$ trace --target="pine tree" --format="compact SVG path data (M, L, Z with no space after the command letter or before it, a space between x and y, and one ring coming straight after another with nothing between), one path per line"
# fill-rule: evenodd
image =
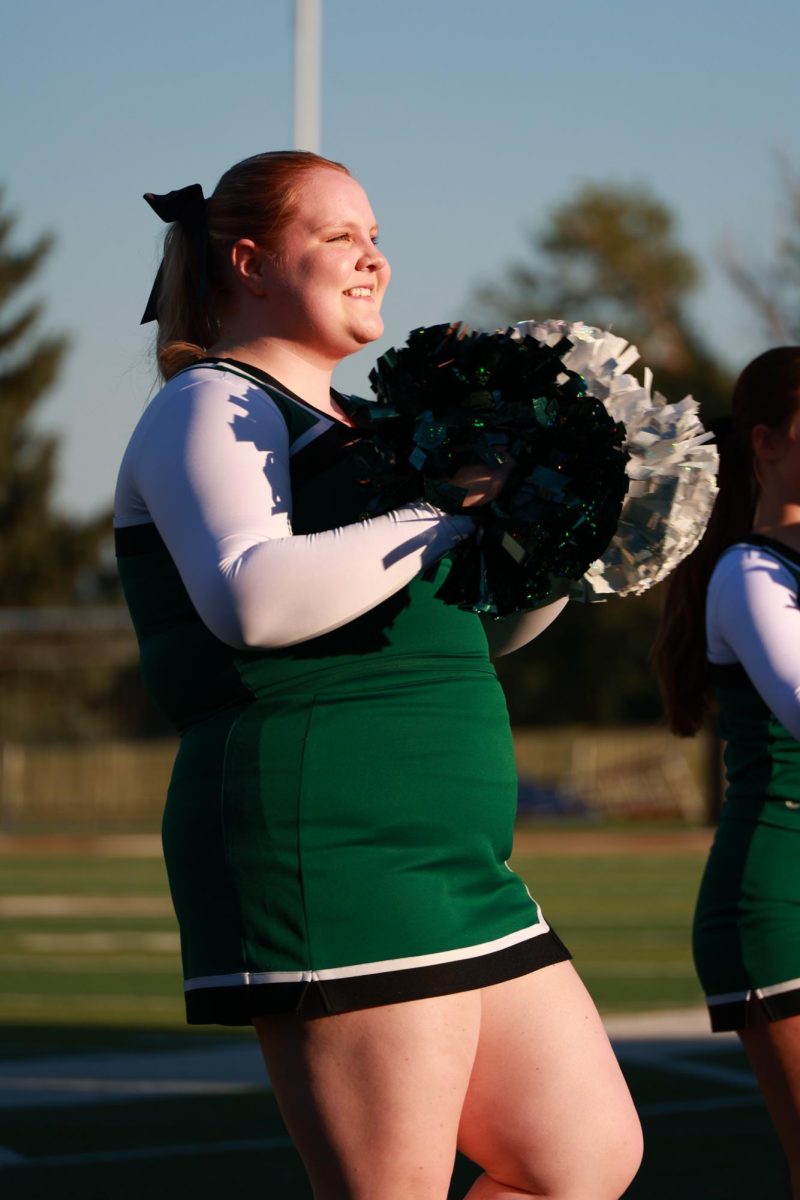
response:
M110 514L82 522L65 517L54 509L52 493L56 477L57 438L34 431L30 418L35 407L57 379L69 346L68 337L38 332L44 308L40 302L25 302L21 294L34 278L53 247L53 238L45 233L25 249L17 250L11 244L16 217L4 208L0 190L0 606L57 605L76 601L88 578L102 578L98 565L103 541L109 537Z

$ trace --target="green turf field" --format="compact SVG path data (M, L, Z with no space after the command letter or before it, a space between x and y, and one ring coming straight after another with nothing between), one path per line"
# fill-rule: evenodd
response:
M91 1076L98 1056L117 1055L136 1066L146 1055L212 1048L241 1049L250 1032L187 1030L183 1023L176 933L168 902L163 868L158 858L68 858L54 855L0 858L0 1058L9 1072L21 1077L37 1063L46 1074L51 1063L73 1061L75 1077ZM53 1195L90 1200L217 1199L221 1192L247 1190L267 1200L311 1200L299 1162L286 1137L271 1094L257 1083L239 1089L162 1094L84 1096L84 1103L58 1103L57 1089L47 1106L0 1107L0 1192L6 1200L51 1200ZM583 977L606 1014L700 1004L688 947L691 908L704 856L701 852L570 853L568 838L558 854L520 854L514 863L571 949ZM644 1121L648 1148L644 1168L626 1196L632 1200L787 1200L781 1155L740 1051L733 1045L700 1046L671 1058L638 1046L621 1047L623 1065ZM463 1197L473 1168L459 1161L450 1197Z
M47 858L6 857L2 861L4 907L0 906L0 1018L66 1023L178 1025L183 1022L177 933L167 894L164 870L159 859ZM702 1002L691 963L688 930L702 859L699 854L649 853L638 858L630 854L594 856L518 856L514 861L551 922L571 948L581 972L601 1009L607 1012L685 1006Z
M638 858L630 853L596 857L563 855L559 857L518 856L514 860L515 869L524 877L548 919L569 946L579 970L601 1011L610 1012L684 1007L702 1003L702 995L694 973L689 944L689 931L694 900L704 859L701 855L649 853Z

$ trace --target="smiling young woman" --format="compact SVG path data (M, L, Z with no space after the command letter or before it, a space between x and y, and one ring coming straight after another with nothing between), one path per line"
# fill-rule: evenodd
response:
M621 1194L639 1163L641 1134L630 1098L596 1011L559 940L520 879L508 867L516 802L516 778L508 718L480 619L437 599L439 560L474 528L468 513L449 515L423 502L360 521L369 494L359 476L358 441L330 384L334 365L381 334L380 304L390 276L367 195L342 166L303 152L261 154L229 170L206 203L198 186L149 201L170 224L163 265L146 314L159 318L158 357L166 383L138 422L120 468L115 515L119 567L151 692L182 734L164 817L164 852L181 933L188 1021L254 1024L282 1111L305 1162L317 1200L445 1200L457 1146L484 1168L470 1200L539 1196L560 1200L611 1200ZM464 466L465 509L497 495L505 475ZM506 649L530 639L561 611L563 600L516 621Z
M381 336L383 329L380 307L390 276L389 264L377 247L377 223L363 188L344 171L319 166L307 172L290 221L285 224L278 252L252 239L239 238L230 249L230 266L240 286L231 298L221 325L221 336L208 351L213 354L240 357L242 339L254 364L284 380L287 369L298 391L324 410L329 406L330 373L340 360Z

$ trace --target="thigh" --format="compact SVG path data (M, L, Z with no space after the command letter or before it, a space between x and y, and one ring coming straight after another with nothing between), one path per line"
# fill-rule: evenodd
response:
M767 1020L759 1005L753 1004L750 1015L750 1023L746 1029L739 1030L739 1036L751 1062L767 1106L791 1165L796 1184L800 1186L800 1015L772 1021Z
M593 1002L571 964L563 962L483 991L479 1042L459 1129L459 1148L482 1167L491 1178L521 1190L549 1196L611 1197L620 1195L638 1167L641 1156L641 1132L631 1097Z
M440 1200L446 1196L454 1160L459 1119L477 1045L480 1014L480 992L475 991L340 1014L305 1021L293 1016L260 1017L255 1023L267 1069L288 1128L309 1173L316 1200Z

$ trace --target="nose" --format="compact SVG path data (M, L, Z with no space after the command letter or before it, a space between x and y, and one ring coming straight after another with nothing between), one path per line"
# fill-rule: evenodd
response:
M387 266L387 260L376 245L370 243L369 248L367 248L359 259L357 265L357 270L369 270L374 272L383 269Z

